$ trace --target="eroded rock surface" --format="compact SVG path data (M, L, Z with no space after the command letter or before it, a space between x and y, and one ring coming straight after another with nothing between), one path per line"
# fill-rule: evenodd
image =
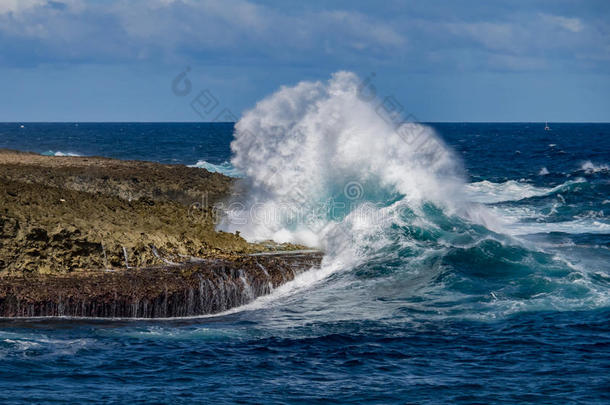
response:
M250 244L238 235L214 231L216 215L212 206L230 193L231 179L218 173L210 173L202 169L135 161L124 161L91 157L50 157L27 153L0 150L0 273L21 273L26 272L51 273L102 268L146 267L186 261L191 257L220 257L278 248L272 244ZM281 249L292 249L290 245Z
M300 273L320 264L321 255L308 253L253 257L247 256L234 259L210 259L178 266L110 271L90 271L71 274L55 274L12 276L0 277L0 317L37 317L41 316L159 318L192 316L218 313L250 302L262 295L270 293L273 288L291 280Z
M245 302L294 276L288 263L295 260L280 257L255 259L275 261L271 268L284 276L273 275L270 281L247 258L249 254L263 251L294 250L302 247L269 243L251 244L236 234L215 231L216 212L212 207L231 193L232 179L197 168L135 161L124 161L94 157L51 157L0 149L0 316L39 316L58 315L91 316L177 316L216 312ZM211 291L222 291L217 280L226 280L237 295L221 304ZM206 302L195 309L185 303L192 294ZM318 255L309 255L306 259L312 266L320 261ZM255 286L253 295L249 295L246 285ZM241 283L242 272L248 283ZM228 270L223 276L221 268Z

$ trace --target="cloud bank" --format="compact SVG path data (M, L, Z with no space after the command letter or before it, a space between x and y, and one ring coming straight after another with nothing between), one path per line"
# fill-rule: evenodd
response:
M390 1L379 5L363 2L338 3L331 7L313 2L299 5L241 0L109 0L104 2L79 0L0 0L0 64L4 66L30 66L59 63L105 64L138 62L177 63L185 60L218 65L226 64L289 65L295 66L372 63L408 71L455 70L501 70L516 71L566 68L608 72L610 64L609 2L589 1L586 8L580 3L564 0L553 2L511 2L511 6L458 0L450 4L431 1L425 5Z

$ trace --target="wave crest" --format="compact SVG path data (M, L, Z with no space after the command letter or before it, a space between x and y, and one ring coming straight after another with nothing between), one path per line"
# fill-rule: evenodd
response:
M605 164L601 164L597 165L591 162L592 161L587 161L583 163L582 164L580 168L580 169L586 173L589 174L604 172L610 171L610 166Z
M280 242L294 242L325 249L326 255L321 269L306 273L282 287L278 295L285 296L294 288L298 290L329 279L322 287L299 296L300 305L308 301L313 309L326 304L330 295L340 294L344 316L363 317L362 307L367 306L372 317L399 312L452 315L504 314L534 308L579 308L604 304L608 297L585 269L574 266L555 252L547 252L504 231L510 223L497 208L483 205L511 201L520 208L527 198L562 199L557 193L574 194L583 187L582 179L572 180L556 187L542 188L513 180L499 184L486 181L466 185L460 161L429 127L413 122L396 124L396 120L359 93L362 84L354 73L338 72L326 82L302 82L292 87L285 87L261 101L236 123L231 164L246 176L239 181L219 228L231 232L238 231L249 240L273 239Z
M463 179L461 165L432 129L416 123L406 122L396 125L396 120L359 95L361 82L354 73L338 72L327 82L302 82L293 87L285 87L260 102L236 123L235 138L231 146L233 152L232 165L247 176L242 185L248 192L240 207L231 209L227 220L220 228L229 231L240 230L249 240L276 239L324 247L330 233L364 202L385 207L398 200L405 200L411 205L432 201L450 210L462 210ZM268 221L256 221L261 218L274 218ZM327 210L329 202L335 212Z
M215 173L220 173L226 176L230 177L239 178L243 176L243 174L233 166L230 162L226 161L222 163L218 164L214 164L204 160L200 160L193 164L188 167L202 168L210 172Z
M42 152L41 155L46 156L66 157L77 157L84 156L78 153L70 152L56 151L48 150L50 151Z

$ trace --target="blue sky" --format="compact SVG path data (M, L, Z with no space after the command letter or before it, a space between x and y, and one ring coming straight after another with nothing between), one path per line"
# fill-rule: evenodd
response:
M418 1L314 1L304 2L237 0L0 0L0 90L5 97L0 110L0 121L213 121L216 117L195 112L190 103L205 90L221 108L236 116L279 87L305 80L325 80L336 70L352 70L364 78L371 75L379 96L394 96L408 112L423 121L610 121L610 0ZM191 90L188 95L178 96L172 92L172 80L187 67Z

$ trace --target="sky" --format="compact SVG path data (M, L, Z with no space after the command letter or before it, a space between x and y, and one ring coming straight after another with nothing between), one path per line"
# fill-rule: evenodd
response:
M281 86L295 84L303 80L327 80L334 71L348 70L370 80L380 98L394 97L406 113L421 121L610 122L610 0L543 0L481 1L462 0L310 1L306 2L235 0L0 0L0 91L2 95L0 122L58 121L230 121Z

